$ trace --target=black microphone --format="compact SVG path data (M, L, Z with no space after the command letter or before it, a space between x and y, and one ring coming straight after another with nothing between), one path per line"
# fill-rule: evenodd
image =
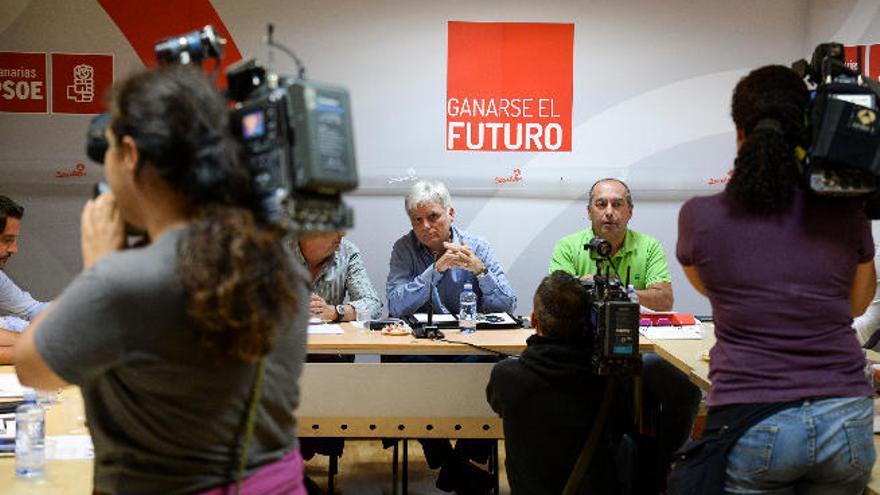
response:
M427 338L431 339L444 338L443 334L439 331L439 327L433 323L434 309L433 299L434 291L434 276L436 272L436 266L437 255L434 256L434 261L431 265L432 270L431 273L429 285L429 295L427 303L428 304L427 319L426 323L422 325L418 328L414 328L412 333L417 338Z
M429 289L427 320L426 326L434 326L435 329L437 327L433 325L434 307L433 301L434 287L434 276L436 272L436 266L437 255L434 256L434 261L431 265L432 270L431 273Z

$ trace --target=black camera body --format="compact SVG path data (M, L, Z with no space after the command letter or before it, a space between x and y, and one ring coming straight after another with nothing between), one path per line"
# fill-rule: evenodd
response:
M640 305L630 300L627 288L621 281L618 275L611 275L610 267L604 275L597 273L592 280L581 282L587 290L589 312L586 331L588 339L592 340L592 353L591 358L594 372L599 375L629 376L639 374L641 370L641 359L639 351L639 339ZM606 241L596 236L592 242L584 246L585 250L596 252L605 257L608 263L613 266L609 256L611 245Z
M349 96L345 89L309 81L283 81L275 88L255 91L232 110L231 121L232 131L242 142L252 177L252 189L268 221L275 223L289 221L297 231L324 231L343 230L353 225L352 210L341 201L341 193L355 189L358 183L355 161Z
M809 124L811 141L806 152L803 172L808 188L817 194L829 196L856 197L877 196L878 180L880 173L880 107L877 102L880 97L880 84L862 75L860 70L853 70L845 64L843 44L835 43L824 43L815 48L810 64L803 60L794 63L792 67L809 85L814 86L812 102L806 117Z
M298 78L285 78L271 73L251 59L237 63L227 70L227 97L234 105L230 115L230 131L241 143L251 177L251 192L262 221L299 233L308 231L333 232L353 227L353 211L342 200L342 193L356 189L358 182L354 152L353 129L349 96L344 88L305 80L300 60L293 57L300 67ZM157 61L163 64L201 64L205 59L212 58L216 60L215 73L219 69L225 40L217 35L210 25L199 30L161 40L155 46ZM108 144L103 132L110 120L105 113L94 118L87 134L87 155L96 162L102 163ZM292 55L290 51L271 42L271 24L269 45L277 47Z

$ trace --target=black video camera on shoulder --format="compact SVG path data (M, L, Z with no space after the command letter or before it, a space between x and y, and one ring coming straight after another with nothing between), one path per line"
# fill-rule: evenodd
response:
M349 94L344 88L306 80L304 68L298 58L288 49L272 41L273 27L269 24L268 46L280 49L293 57L299 69L297 77L286 77L271 73L251 59L237 63L227 69L227 97L233 104L230 117L231 132L242 144L251 177L251 188L263 221L297 232L312 231L341 231L353 226L353 211L342 200L342 193L356 189L358 181L354 152L353 131ZM210 25L202 29L159 41L155 46L157 60L163 64L199 64L210 58L216 60L215 73L219 68L226 40L217 35ZM101 164L108 145L103 134L109 119L104 113L94 118L87 135L87 154L93 160Z
M880 109L877 102L880 97L880 84L863 75L860 67L851 67L846 64L844 45L832 42L818 45L814 51L810 63L802 59L791 66L813 90L812 101L807 117L811 133L811 142L804 161L804 176L810 190L820 195L850 197L871 197L870 202L880 205L877 200L878 180L880 173ZM880 218L880 209L875 206L873 218Z

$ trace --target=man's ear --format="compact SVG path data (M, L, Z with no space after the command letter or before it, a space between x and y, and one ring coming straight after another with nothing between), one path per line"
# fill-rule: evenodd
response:
M537 335L543 335L540 329L540 324L538 320L534 311L533 310L530 314L529 319L530 322L532 327L535 331Z
M448 213L451 219L454 221L455 211L456 210L452 207L450 207L448 211Z
M136 176L138 169L138 164L140 160L139 151L135 142L131 136L123 136L121 142L121 146L123 165L126 172Z

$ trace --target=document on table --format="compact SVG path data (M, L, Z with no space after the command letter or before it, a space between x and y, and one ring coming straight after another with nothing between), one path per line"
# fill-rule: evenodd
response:
M703 338L703 331L701 323L698 322L696 325L672 326L641 326L639 329L640 335L653 340L672 339L689 339L698 340Z
M46 448L45 455L47 459L62 460L69 460L90 459L94 459L94 447L90 436L86 435L61 435L59 436L50 436L46 437Z
M314 324L310 323L308 327L308 335L343 335L344 331L339 324L330 324L326 323Z
M5 413L0 415L0 454L7 454L14 451L15 433L15 422L14 413Z
M444 323L453 322L457 323L458 319L454 315L448 314L433 314L433 323ZM412 316L420 323L427 323L427 313L417 313Z
M0 376L0 398L19 398L23 397L23 393L24 391L22 386L19 382L16 375L13 373L2 373Z

